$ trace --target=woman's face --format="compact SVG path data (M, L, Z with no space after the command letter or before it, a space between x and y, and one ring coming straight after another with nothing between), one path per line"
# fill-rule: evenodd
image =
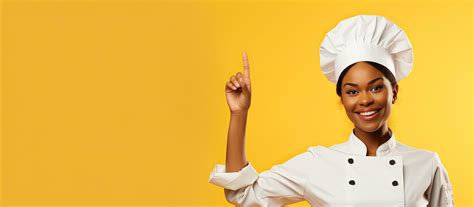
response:
M398 90L398 85L396 85L395 89L392 88L390 82L383 74L383 73L368 63L364 62L358 62L347 72L343 78L341 86L341 101L350 120L354 123L355 127L366 132L373 132L386 125L391 111L391 107L395 100ZM368 113L361 113L363 112L370 112Z

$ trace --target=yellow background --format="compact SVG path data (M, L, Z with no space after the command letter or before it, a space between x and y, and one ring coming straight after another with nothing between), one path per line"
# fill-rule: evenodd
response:
M473 10L471 1L308 1L304 2L196 1L80 1L5 1L1 3L1 102L2 107L1 118L1 201L4 206L135 206L140 205L227 206L223 189L208 183L209 174L216 163L224 163L229 114L224 91L225 83L231 75L242 70L241 53L247 51L250 62L253 94L247 129L247 157L260 173L316 145L329 146L346 141L352 127L336 94L335 87L321 74L319 66L319 46L325 34L341 20L359 14L376 14L385 16L406 31L414 48L414 68L411 74L399 83L399 98L393 109L389 125L396 134L397 140L408 145L437 152L449 173L453 187L456 206L473 206L473 77ZM303 202L294 206L309 206Z

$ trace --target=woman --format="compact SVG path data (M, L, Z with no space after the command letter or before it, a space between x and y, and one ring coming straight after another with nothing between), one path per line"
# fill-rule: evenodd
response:
M242 206L280 206L305 200L315 206L375 206L379 207L392 206L454 206L452 187L447 172L443 166L437 153L411 147L398 142L388 124L391 109L397 98L398 90L398 82L410 73L413 61L412 47L405 33L397 26L381 16L367 15L359 15L342 21L332 30L328 32L320 47L321 63L322 71L330 81L336 84L336 89L348 117L354 124L354 128L350 134L348 141L331 147L315 146L285 162L259 174L246 159L244 146L246 121L251 101L250 72L248 59L245 52L243 56L244 68L243 74L239 72L226 83L227 102L231 112L231 119L228 134L226 165L216 165L209 178L210 182L224 188L226 199L231 203Z

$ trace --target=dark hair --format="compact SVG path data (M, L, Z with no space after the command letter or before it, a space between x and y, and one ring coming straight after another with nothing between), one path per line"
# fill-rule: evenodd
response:
M387 79L389 79L390 82L393 89L395 87L397 83L395 78L391 71L390 70L384 66L378 63L369 61L363 61L367 63L368 63L374 67L378 70L382 72ZM337 82L336 91L338 96L341 97L341 88L342 80L345 75L345 74L358 62L354 63L345 68L339 77L338 81Z

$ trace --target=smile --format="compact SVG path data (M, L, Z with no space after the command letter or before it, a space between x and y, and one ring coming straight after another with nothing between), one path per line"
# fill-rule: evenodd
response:
M376 110L367 112L355 112L358 116L361 119L366 121L373 120L378 114L378 112L382 109L380 109Z

